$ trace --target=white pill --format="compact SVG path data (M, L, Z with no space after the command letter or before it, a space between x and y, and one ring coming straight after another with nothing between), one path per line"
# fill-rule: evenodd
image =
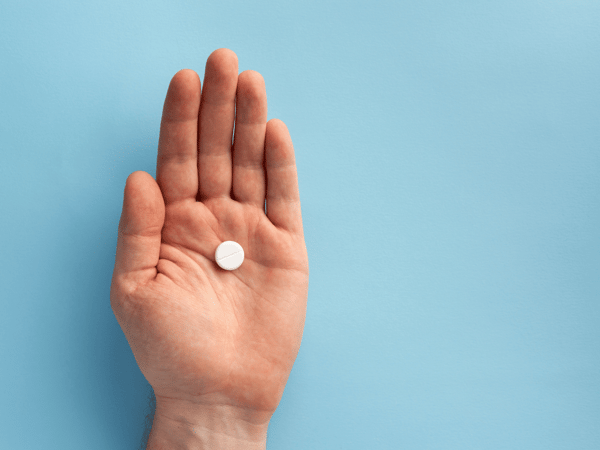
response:
M215 253L215 260L220 267L226 270L234 270L241 266L244 259L244 251L240 244L234 241L225 241L218 246Z

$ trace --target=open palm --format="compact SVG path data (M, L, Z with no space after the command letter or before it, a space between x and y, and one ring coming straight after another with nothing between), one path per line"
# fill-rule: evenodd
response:
M159 141L156 181L146 172L138 171L130 175L126 184L111 291L111 305L143 373L154 389L157 399L170 399L199 404L221 404L271 413L277 407L300 345L304 324L308 286L308 258L304 240L294 153L291 140L284 122L274 119L267 123L267 105L264 81L258 72L246 71L238 75L237 56L230 49L218 49L207 60L203 88L195 71L184 69L173 77L165 100ZM215 262L215 251L220 242L234 240L244 248L244 263L234 271L223 270Z

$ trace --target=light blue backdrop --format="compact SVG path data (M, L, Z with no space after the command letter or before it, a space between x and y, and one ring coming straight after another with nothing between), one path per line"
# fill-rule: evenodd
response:
M600 2L591 0L411 1L132 1L54 1L2 2L0 9L0 230L2 236L0 342L0 446L9 449L138 449L143 434L149 388L110 309L109 292L125 179L135 169L154 174L162 105L171 76L187 67L203 77L205 60L212 51L225 46L238 53L240 70L257 69L266 79L270 118L280 118L288 125L295 147L311 278L307 318L302 346L281 402L269 428L268 449L597 450L600 444Z

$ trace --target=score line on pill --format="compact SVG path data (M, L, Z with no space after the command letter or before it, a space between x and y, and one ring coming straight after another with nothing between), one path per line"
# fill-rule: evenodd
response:
M241 266L244 259L244 251L240 244L234 241L225 241L218 246L215 253L215 260L220 267L226 270L234 270Z

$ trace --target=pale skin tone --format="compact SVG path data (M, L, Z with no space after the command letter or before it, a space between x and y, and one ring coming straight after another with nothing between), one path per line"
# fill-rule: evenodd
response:
M306 311L309 269L302 223L297 173L293 145L286 125L276 118L268 121L265 83L260 73L248 70L238 74L238 58L232 50L218 48L207 59L203 84L196 72L186 69L177 72L170 82L163 109L158 150L156 180L146 172L133 172L126 182L111 291L111 305L144 376L152 386L158 403L147 449L265 448L268 423L279 403L301 343ZM215 249L225 240L237 241L245 251L244 263L234 271L222 270L215 262Z

